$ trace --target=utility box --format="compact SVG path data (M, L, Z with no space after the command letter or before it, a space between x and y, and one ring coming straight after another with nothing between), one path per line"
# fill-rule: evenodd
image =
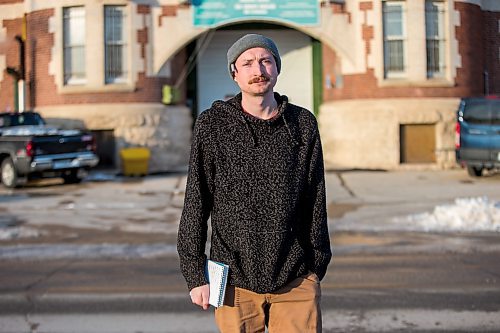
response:
M150 156L150 151L148 148L140 147L133 147L121 149L120 154L122 165L123 174L126 176L143 176L147 175L148 171L148 167Z
M180 99L180 93L178 88L168 85L164 85L162 89L162 103L169 105L176 104Z

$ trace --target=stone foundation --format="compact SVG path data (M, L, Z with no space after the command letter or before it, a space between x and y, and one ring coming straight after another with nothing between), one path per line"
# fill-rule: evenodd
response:
M397 99L376 99L348 100L325 103L320 108L319 121L326 169L380 169L389 170L413 168L434 169L447 169L456 167L454 146L455 134L455 118L460 99L456 98L401 98ZM400 164L400 141L399 128L401 124L434 124L436 131L435 163L423 164Z
M118 162L116 167L121 168L121 163L119 155L120 150L127 147L148 147L152 153L149 163L149 172L174 171L182 171L187 170L192 130L191 129L192 122L191 111L186 106L168 106L158 103L132 103L130 104L96 104L53 106L42 107L37 109L49 124L64 128L85 128L91 130L113 130L116 148L114 160Z

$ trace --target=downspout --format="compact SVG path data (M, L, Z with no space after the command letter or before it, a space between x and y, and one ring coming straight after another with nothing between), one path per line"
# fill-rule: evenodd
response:
M484 88L484 92L485 96L488 96L489 94L489 74L487 70L484 70L483 72Z
M320 41L316 39L312 39L312 54L313 88L313 113L318 117L320 106L323 101L323 72L322 63L323 65L322 56L322 45Z
M25 54L24 41L21 36L17 35L16 34L15 39L19 44L19 65L18 69L11 67L7 67L7 73L14 78L14 104L16 112L21 112L25 111L25 68L24 64Z
M7 74L11 75L13 77L14 81L13 89L14 95L14 111L17 112L19 111L19 101L18 103L19 98L18 94L19 80L19 74L17 70L11 67L7 67Z
M18 111L21 112L25 111L25 67L24 63L25 57L25 45L24 41L22 37L16 34L15 38L19 45L19 73L18 90L17 88L18 94Z

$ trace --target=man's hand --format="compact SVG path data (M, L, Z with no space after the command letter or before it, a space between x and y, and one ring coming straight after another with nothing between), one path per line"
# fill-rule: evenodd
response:
M209 307L209 295L210 293L208 284L205 285L193 288L190 292L191 299L193 304L195 304L201 307L206 311Z

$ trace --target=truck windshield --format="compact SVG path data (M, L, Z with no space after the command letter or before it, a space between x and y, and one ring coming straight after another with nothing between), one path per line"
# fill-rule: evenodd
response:
M15 114L0 114L0 128L7 127L19 126L34 125L45 125L44 121L40 115L36 113L21 113Z

